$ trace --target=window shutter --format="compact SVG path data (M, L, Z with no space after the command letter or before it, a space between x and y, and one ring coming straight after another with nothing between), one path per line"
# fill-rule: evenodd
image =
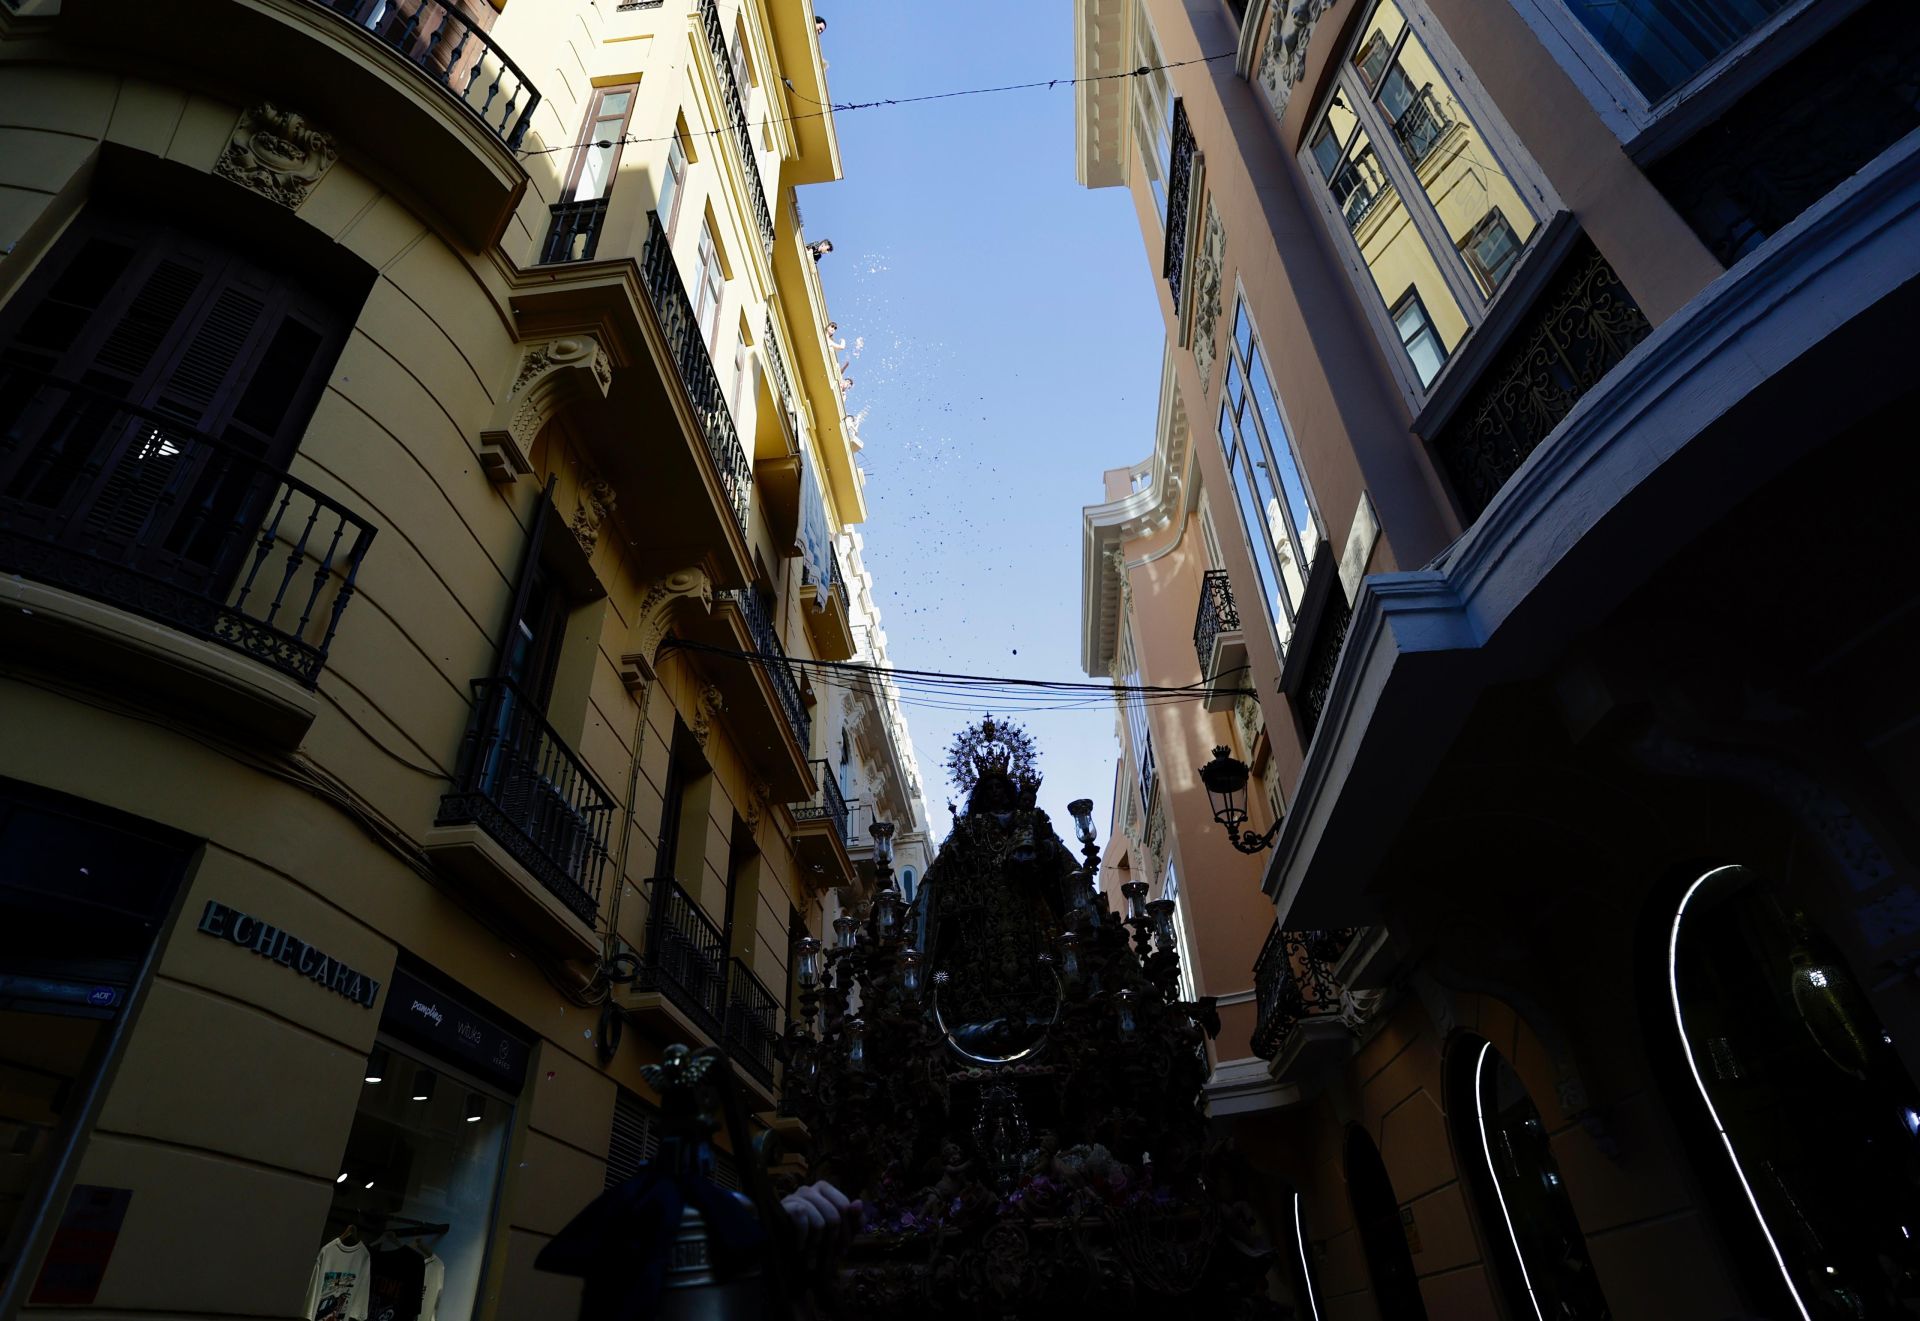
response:
M621 1089L616 1096L605 1175L605 1187L610 1188L634 1176L642 1163L652 1159L658 1150L657 1110L633 1093Z

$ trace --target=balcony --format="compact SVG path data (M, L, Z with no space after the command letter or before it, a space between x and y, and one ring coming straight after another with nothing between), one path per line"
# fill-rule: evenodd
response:
M308 691L316 687L375 529L345 505L252 452L85 386L17 366L0 367L0 574L13 578L0 635L12 655L37 654L69 674L93 671L162 692L269 737L297 742L315 713Z
M836 662L847 661L854 655L855 643L850 616L849 593L842 574L836 546L829 539L826 581L826 598L824 607L817 607L813 602L814 583L804 565L802 571L803 613L819 659Z
M1417 169L1428 160L1453 122L1433 92L1430 85L1420 89L1409 104L1392 123L1393 135L1408 163Z
M1191 208L1195 143L1183 101L1177 98L1174 103L1163 268L1177 315L1180 304L1189 236L1189 213Z
M845 800L837 780L826 760L810 762L818 788L810 798L786 805L790 837L796 855L815 889L853 884L856 880L855 863L850 848L852 840L852 806Z
M653 1018L656 1029L667 1035L695 1033L716 1044L723 1039L726 1019L729 965L722 931L678 882L669 877L656 877L649 882L651 893L645 952L634 988L640 998L631 1008L643 1018Z
M528 182L517 158L541 94L485 30L494 8L481 0L224 0L65 0L59 21L60 36L80 44L112 49L138 69L179 69L243 106L263 101L294 111L339 142L344 156L380 167L472 247L486 247L502 233Z
M747 535L753 472L726 399L657 213L649 212L649 235L643 258L643 279L673 362L695 414L721 493L743 537Z
M1580 237L1525 309L1524 315L1430 436L1433 450L1447 474L1467 521L1478 518L1501 488L1587 392L1602 381L1652 329L1610 265L1588 239Z
M1208 711L1230 710L1238 694L1219 691L1252 687L1247 665L1248 653L1227 571L1221 568L1205 571L1199 598L1193 637L1203 682L1208 689L1204 704Z
M775 1047L779 1034L780 1002L741 959L735 958L729 962L727 981L724 1045L749 1082L758 1084L764 1109L773 1105Z
M723 110L732 131L764 255L770 261L773 255L775 232L756 157L752 130L745 111L744 100L735 78L729 45L718 13L716 0L700 0L700 19L721 91Z
M1354 929L1283 931L1276 922L1256 960L1254 970L1257 1022L1250 1044L1255 1055L1269 1061L1269 1073L1277 1083L1296 1085L1310 1080L1320 1068L1344 1060L1351 1053L1354 1038L1347 1021L1346 998L1333 970L1355 934Z
M442 799L435 827L424 846L443 866L488 891L522 927L559 952L585 958L597 952L596 921L616 802L542 715L537 704L510 679L499 677L476 680L473 716L461 750L454 786Z
M540 265L593 260L608 208L610 197L604 197L556 203L550 207L550 228L541 253Z

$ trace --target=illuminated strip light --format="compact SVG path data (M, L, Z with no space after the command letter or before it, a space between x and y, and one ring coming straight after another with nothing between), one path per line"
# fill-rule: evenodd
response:
M1476 1062L1475 1083L1475 1102L1483 1153L1510 1242L1513 1248L1534 1314L1538 1321L1544 1321L1544 1316L1532 1285L1522 1249L1501 1189L1499 1173L1494 1164L1489 1142L1487 1118L1484 1106L1486 1064L1492 1047L1490 1042L1484 1042Z
M1295 1226L1297 1248L1302 1269L1301 1276L1314 1321L1320 1321L1320 1314L1318 1310L1307 1252L1303 1221L1300 1211L1300 1194L1295 1190L1293 1197L1293 1217Z
M1731 1140L1705 1086L1686 1032L1680 1007L1677 973L1677 949L1680 927L1688 904L1701 887L1724 872L1738 870L1732 866L1722 866L1706 873L1693 883L1681 900L1673 921L1669 939L1669 970L1670 992L1676 1026L1687 1062L1700 1095L1708 1110L1712 1122L1726 1150L1742 1188L1780 1272L1781 1277L1803 1321L1812 1321L1812 1316L1798 1292L1780 1249L1769 1228Z

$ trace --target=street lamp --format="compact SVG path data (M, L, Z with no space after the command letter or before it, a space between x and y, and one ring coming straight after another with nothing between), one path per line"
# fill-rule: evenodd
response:
M1212 760L1198 770L1208 794L1214 819L1226 829L1231 843L1239 852L1256 854L1272 847L1281 824L1278 820L1262 835L1243 828L1248 817L1246 794L1250 771L1246 764L1232 757L1228 746L1215 746Z

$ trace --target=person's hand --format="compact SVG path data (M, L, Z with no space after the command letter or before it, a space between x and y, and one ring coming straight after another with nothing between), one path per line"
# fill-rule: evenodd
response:
M802 1261L810 1268L822 1267L844 1250L859 1227L864 1207L859 1201L849 1199L831 1183L821 1181L800 1188L783 1199L781 1205L795 1228L797 1245Z

